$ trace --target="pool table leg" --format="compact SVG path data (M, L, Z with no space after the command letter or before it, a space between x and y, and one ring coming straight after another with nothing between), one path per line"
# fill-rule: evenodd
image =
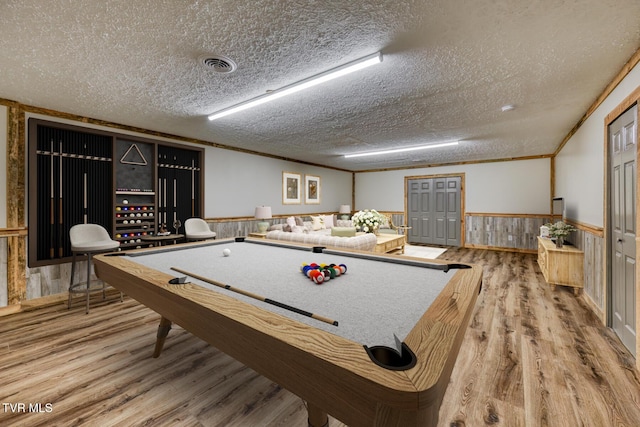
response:
M163 348L164 343L167 336L171 328L172 322L164 317L161 317L160 323L158 327L157 338L153 355L153 358L158 358Z
M327 413L322 410L316 406L309 402L307 402L308 418L308 423L309 427L328 427L328 418Z

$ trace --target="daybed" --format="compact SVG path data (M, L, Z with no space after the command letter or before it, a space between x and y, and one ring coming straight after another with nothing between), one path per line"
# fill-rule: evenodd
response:
M313 221L309 222L302 222L298 217L297 222L292 217L287 219L288 224L278 224L271 226L265 237L268 239L309 244L316 246L323 246L332 248L368 251L373 251L377 242L377 237L372 233L356 235L356 229L349 220L337 220L334 222L325 217L318 221L318 217L312 217Z
M377 242L376 236L371 233L364 234L351 237L346 237L334 236L316 233L299 233L287 232L279 230L273 230L266 233L266 238L275 240L302 243L311 244L315 246L322 246L331 248L348 249L367 251L373 251Z

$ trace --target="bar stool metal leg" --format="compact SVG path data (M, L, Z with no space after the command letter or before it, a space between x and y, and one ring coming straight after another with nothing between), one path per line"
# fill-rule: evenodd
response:
M90 292L91 270L91 262L92 264L91 258L92 254L90 253L91 252L87 253L87 270L86 297L86 314L90 313L89 312L90 296Z
M71 272L69 288L68 294L69 292L68 303L68 309L70 309L71 308L72 296L73 283L74 279L74 275L76 263L76 254L74 251L73 254Z
M87 258L86 281L86 285L80 281L74 284L74 279L76 268L76 262L77 252L73 252L70 282L69 286L68 309L71 309L72 299L72 295L75 293L85 293L85 313L88 314L90 309L91 279L92 259L94 252L85 252ZM107 284L102 281L102 292L103 300L106 300L106 290ZM120 291L120 299L122 303L124 300L124 294Z

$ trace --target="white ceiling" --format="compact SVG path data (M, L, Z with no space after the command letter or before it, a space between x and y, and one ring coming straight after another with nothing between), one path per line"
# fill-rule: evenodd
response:
M640 45L640 0L246 0L120 1L4 0L0 2L0 98L102 120L353 171L551 154ZM211 122L206 118L208 114L378 51L383 52L383 63L293 96ZM460 146L375 157L344 159L343 154L450 141L461 140ZM239 68L231 74L219 74L199 64L200 55L225 55L236 62ZM503 114L501 106L514 103L517 109Z

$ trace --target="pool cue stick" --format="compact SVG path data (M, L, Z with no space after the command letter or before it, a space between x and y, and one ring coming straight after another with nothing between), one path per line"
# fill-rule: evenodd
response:
M87 200L87 185L88 187L87 178L87 173L85 172L83 176L83 199L84 199L83 203L84 219L84 223L87 224L88 222L88 218L87 211L88 207Z
M51 230L50 235L50 259L53 259L55 255L55 197L54 190L55 186L54 177L54 142L52 138L50 146L51 153L50 151L50 180L51 184L50 193L50 226Z
M164 217L163 224L167 224L167 178L164 178L163 181L163 211Z
M160 224L162 220L161 211L162 213L162 179L158 177L158 192L156 196L157 200L156 212L155 214L154 221L154 225L157 221L157 225L158 226L154 227L153 233L154 235L159 228L160 228ZM160 172L158 169L158 176Z
M277 301L266 298L248 291L230 286L220 282L186 271L176 267L171 267L171 269L194 278L205 282L246 296L255 299L298 313L335 326L338 326L338 322L329 318L302 310Z
M195 211L194 213L195 207L195 168L194 161L192 158L191 173L191 203L191 215L195 217Z
M59 146L59 178L60 176L59 185L59 216L58 220L59 228L58 243L59 241L58 247L59 257L62 258L63 256L64 245L63 242L64 241L63 234L64 227L63 212L63 160L62 156L63 150L63 144L60 139Z

